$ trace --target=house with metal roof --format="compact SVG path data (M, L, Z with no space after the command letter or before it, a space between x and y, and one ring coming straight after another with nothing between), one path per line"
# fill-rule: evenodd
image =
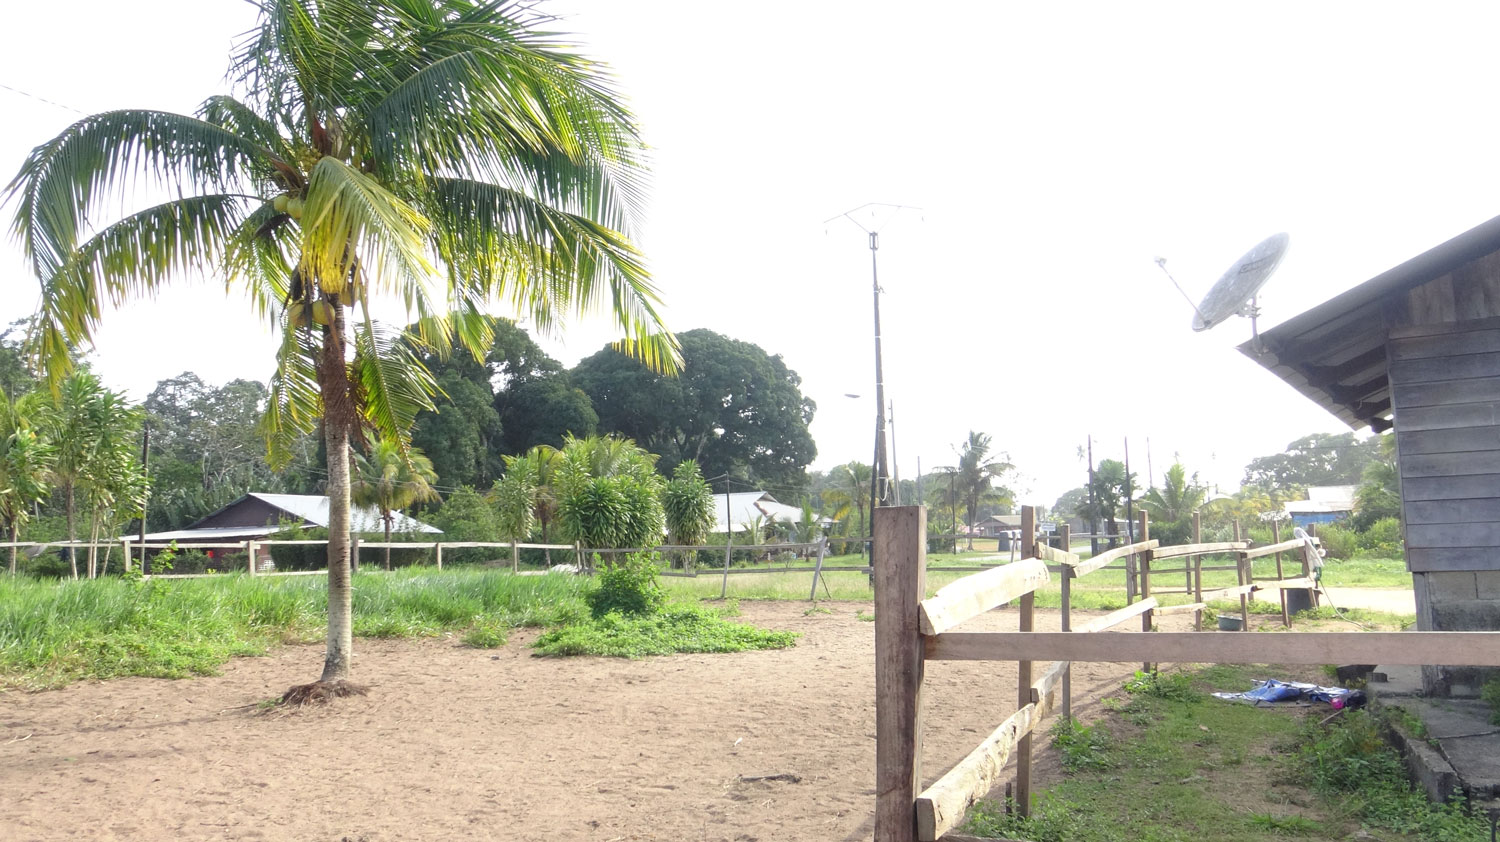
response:
M1295 317L1240 346L1241 351L1355 430L1367 426L1377 433L1394 429L1401 488L1406 563L1413 576L1417 622L1419 630L1500 630L1500 220L1498 216ZM1424 667L1424 686L1429 693L1445 695L1452 684L1474 681L1473 671L1454 667Z
M1315 524L1336 522L1350 517L1353 513L1358 486L1350 485L1332 486L1311 486L1306 489L1307 500L1285 501L1283 505L1284 520L1290 520L1294 525L1304 527Z
M145 539L151 543L174 541L182 544L250 540L261 538L286 529L290 526L327 528L329 520L329 502L325 495L314 495L249 493L182 529L148 534ZM379 510L374 507L351 506L351 533L383 533L384 527ZM393 532L440 534L441 530L400 513L393 513Z
M716 495L714 499L715 524L712 531L716 533L724 533L732 530L741 531L749 524L755 523L758 519L762 526L775 522L781 524L798 523L801 517L801 508L780 503L769 493L762 491L751 491Z

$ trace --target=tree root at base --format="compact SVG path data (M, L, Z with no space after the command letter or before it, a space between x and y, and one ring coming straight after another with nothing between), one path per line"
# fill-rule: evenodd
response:
M367 695L368 687L341 679L327 682L321 681L293 686L284 693L279 702L281 706L301 706L313 703L326 703L335 698Z

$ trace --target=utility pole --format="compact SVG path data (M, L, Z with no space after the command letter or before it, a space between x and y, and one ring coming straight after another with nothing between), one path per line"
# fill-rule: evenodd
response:
M895 506L901 506L899 479L899 461L897 457L897 451L893 401L889 401L888 406L888 418L892 469L891 488L891 504Z
M1125 476L1124 480L1126 501L1127 525L1127 543L1135 543L1134 536L1135 524L1134 526L1133 503L1132 499L1133 493L1133 485L1131 481L1128 435L1124 438L1125 464Z
M1087 440L1088 462L1088 495L1090 511L1090 527L1091 555L1097 555L1099 551L1097 507L1095 489L1095 475L1092 451L1092 438L1090 433Z

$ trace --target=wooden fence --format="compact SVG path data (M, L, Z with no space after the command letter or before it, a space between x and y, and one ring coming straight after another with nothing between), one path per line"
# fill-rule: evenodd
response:
M1030 546L1021 561L956 580L925 599L925 507L877 508L873 527L879 563L875 570L876 791L874 842L934 842L961 825L969 807L998 783L1009 759L1015 756L1017 808L1029 814L1032 734L1053 708L1070 662L1341 664L1345 663L1432 664L1451 662L1458 651L1470 666L1500 666L1500 632L1400 632L1237 634L1169 633L1095 633L1139 615L1148 630L1152 613L1201 608L1201 604L1162 608L1150 595L1153 560L1194 557L1195 597L1201 593L1201 557L1213 553L1235 553L1237 569L1244 570L1251 558L1294 550L1289 542L1251 550L1242 542L1159 548L1150 539L1087 560L1063 559L1063 585L1122 557L1136 556L1142 599L1074 631L1034 632L1034 591L1050 579L1044 556L1072 555L1035 543L1035 509L1023 506L1023 534ZM925 663L930 660L1017 661L1017 709L973 751L925 790L921 785L922 698ZM965 621L1012 601L1019 603L1017 632L962 632L954 630ZM1247 597L1256 583L1242 581L1226 591ZM1055 662L1033 681L1034 662ZM1296 579L1258 583L1280 589Z

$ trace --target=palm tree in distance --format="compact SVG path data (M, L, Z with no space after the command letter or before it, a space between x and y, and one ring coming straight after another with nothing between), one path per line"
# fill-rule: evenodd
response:
M968 528L968 549L973 550L973 532L981 502L996 502L1005 505L1013 502L1009 489L995 488L994 484L1015 468L1003 454L997 459L990 459L991 438L988 434L971 431L958 450L959 462L953 469L957 493L965 503Z
M389 440L375 442L368 456L355 454L356 470L351 489L352 503L378 508L383 526L385 542L384 570L391 570L391 535L395 512L419 502L430 502L440 499L432 484L438 479L431 462L419 448L410 445L403 453L400 443Z
M16 211L13 227L43 291L32 342L55 385L68 368L70 348L90 344L105 305L156 294L174 277L211 273L247 294L253 312L280 330L281 342L263 426L274 463L287 460L292 437L320 426L326 446L330 506L328 638L321 679L288 692L286 702L351 693L350 489L349 448L373 438L405 443L416 412L430 408L434 382L416 354L459 344L481 359L491 343L485 308L502 304L547 331L575 312L606 305L625 335L617 347L659 369L675 370L678 349L656 315L657 296L630 236L641 201L645 169L637 129L603 69L537 27L549 21L529 4L463 0L258 0L260 21L236 49L229 75L236 96L213 96L192 117L149 110L115 110L84 118L32 151L7 190ZM128 188L140 182L168 200L100 226L111 205L134 199ZM404 302L411 330L387 329L371 319L369 301L378 295Z

